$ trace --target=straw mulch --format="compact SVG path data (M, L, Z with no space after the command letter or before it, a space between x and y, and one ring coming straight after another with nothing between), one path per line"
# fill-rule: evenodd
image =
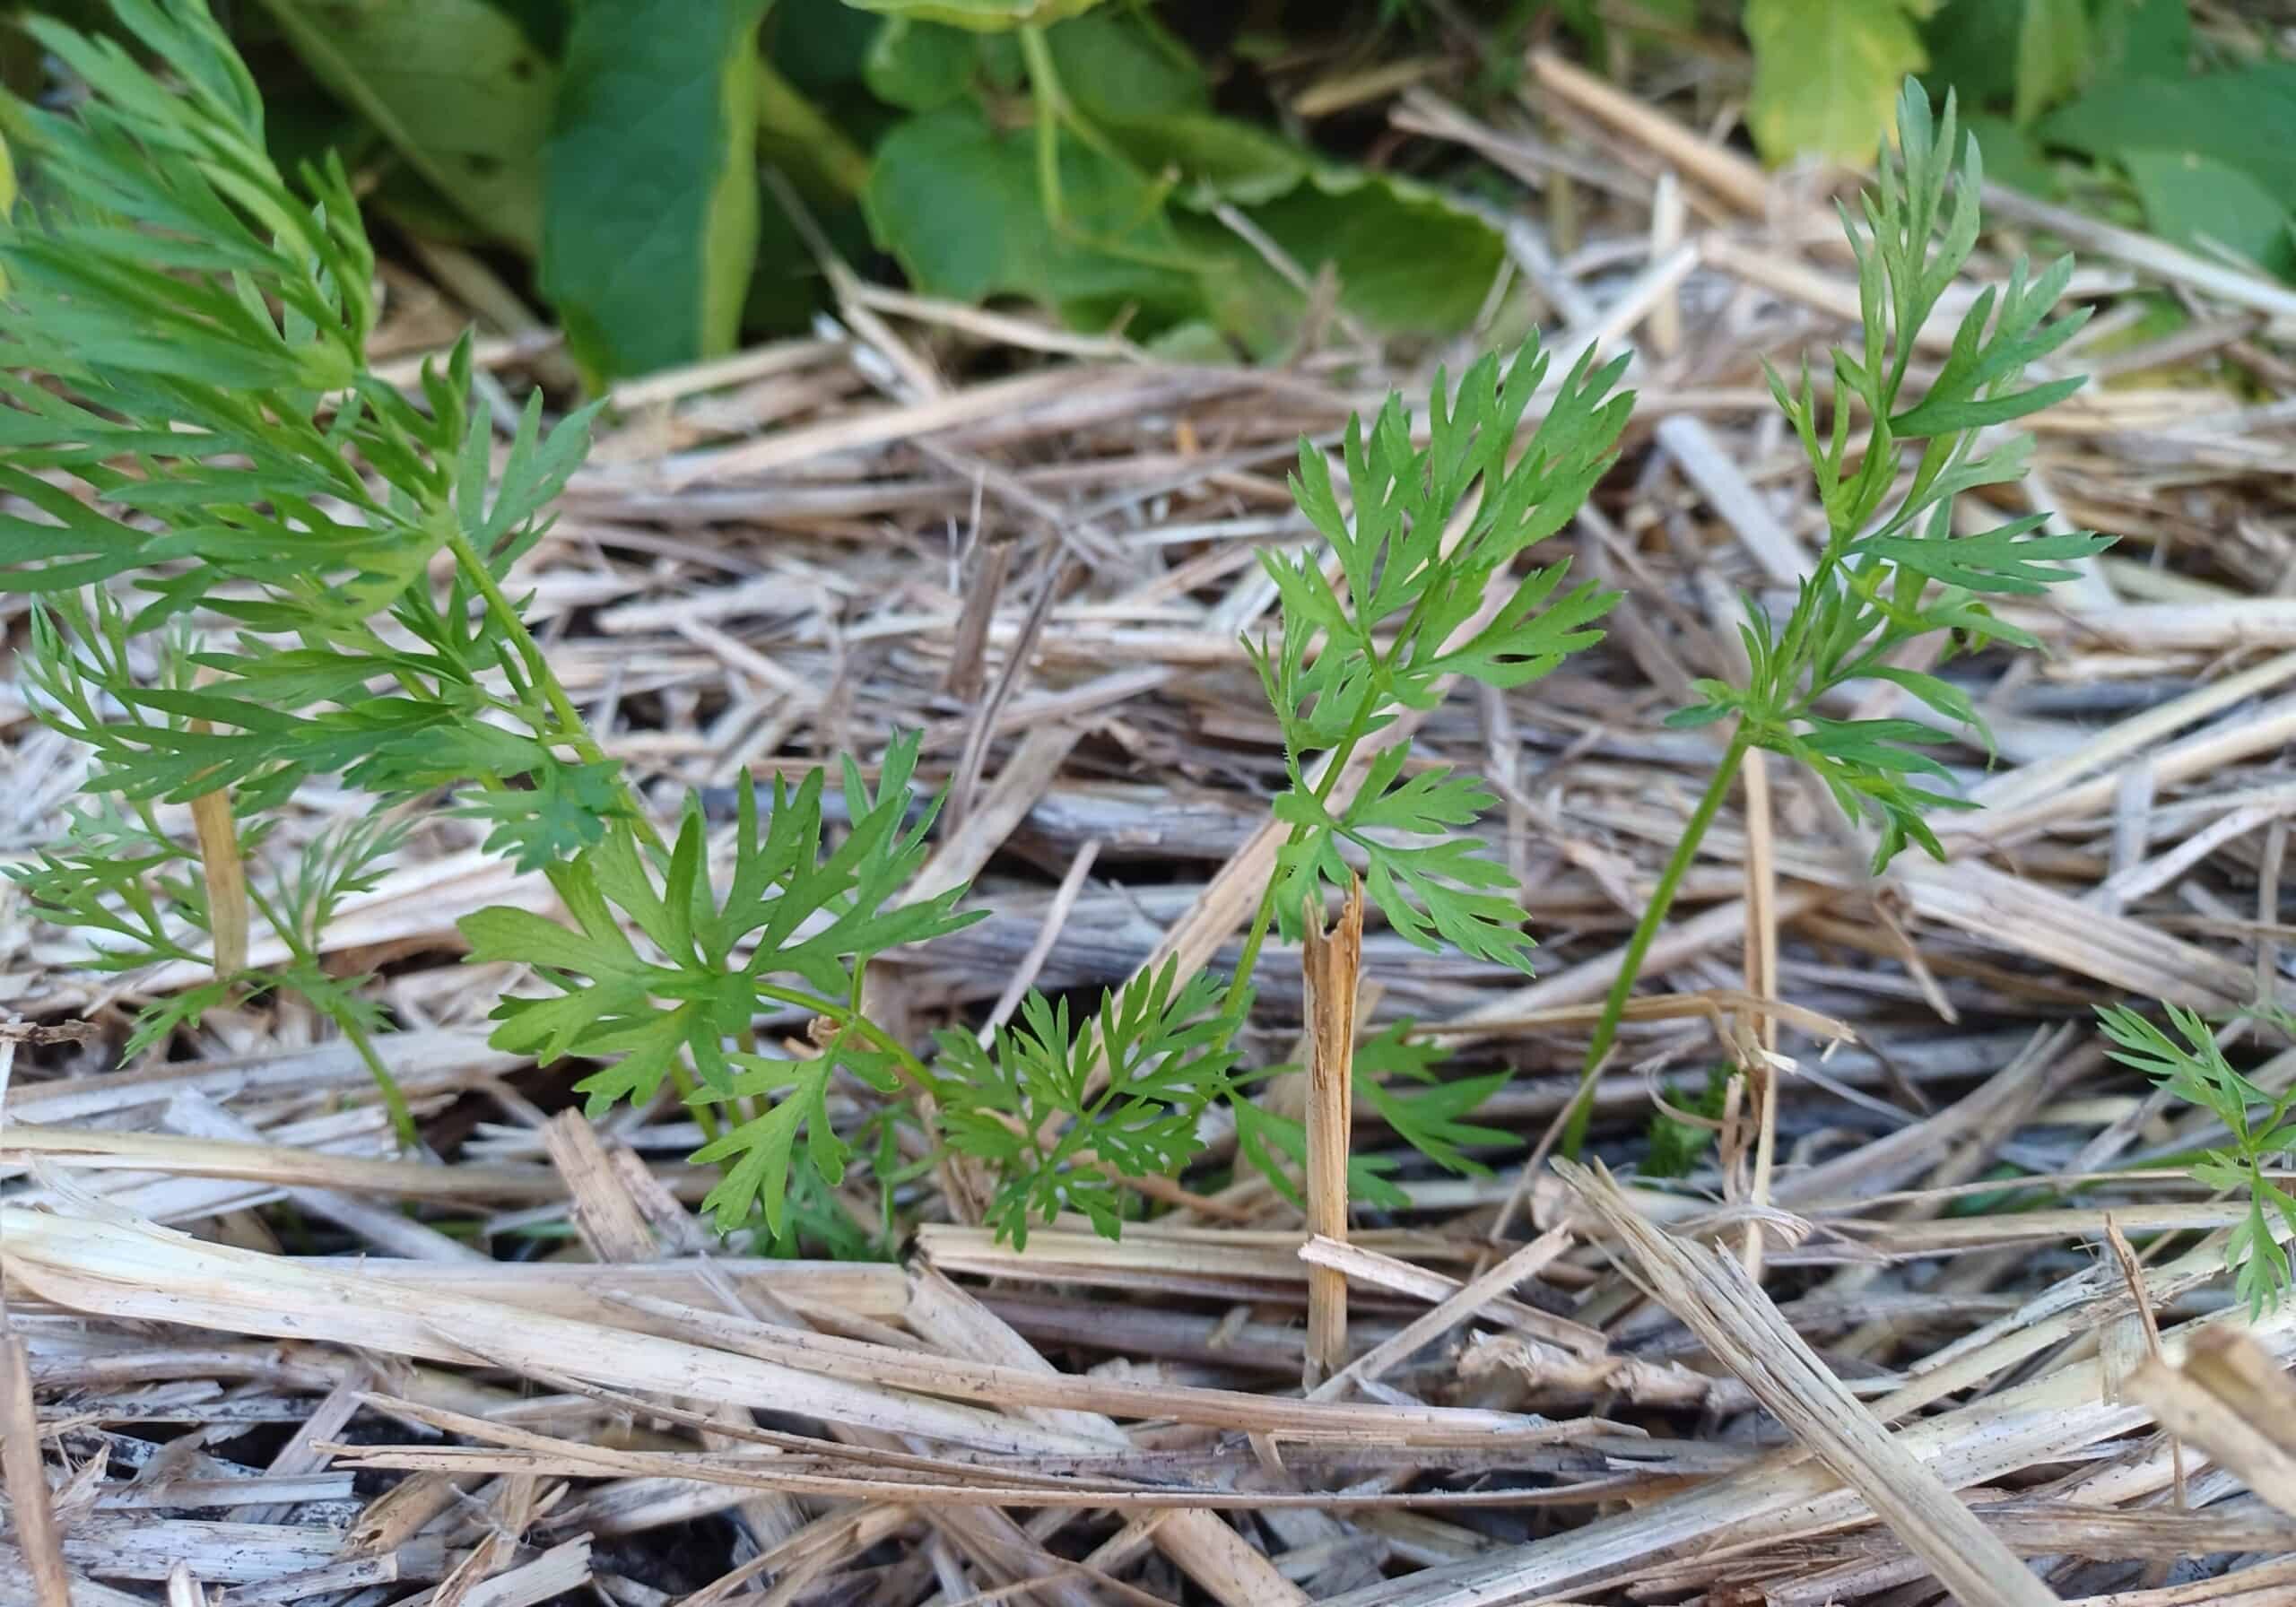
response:
M178 1057L117 1063L126 1010L190 976L105 977L0 892L0 1270L5 1273L4 1600L519 1607L519 1603L1345 1602L1352 1607L1488 1607L1518 1602L2249 1603L2296 1600L2296 1308L2248 1322L2230 1308L2222 1230L2245 1206L2141 1162L2209 1143L2206 1123L2103 1060L2088 1009L2129 994L2226 1013L2291 988L2279 886L2296 794L2296 295L2215 263L2003 195L1979 265L2048 235L2077 246L2097 317L2068 360L2100 382L2041 416L2033 499L2123 543L2026 619L2051 656L1979 665L2000 760L1963 755L1982 811L1950 820L1951 864L1906 858L1875 882L1827 800L1775 765L1725 815L1654 958L1643 1011L1600 1086L1599 1152L1631 1160L1656 1100L1698 1090L1718 1058L1745 1065L1701 1172L1672 1192L1525 1160L1554 1121L1631 919L1716 755L1704 733L1660 730L1689 675L1729 673L1737 589L1779 594L1810 558L1817 511L1758 371L1824 343L1855 300L1822 180L1767 178L1681 124L1542 57L1528 91L1568 155L1415 94L1394 116L1408 136L1471 144L1589 222L1559 251L1523 227L1515 253L1559 352L1634 348L1639 401L1622 466L1558 545L1629 591L1606 644L1515 697L1448 702L1419 727L1421 751L1487 773L1507 800L1496 834L1544 954L1536 982L1365 934L1360 1021L1417 1017L1469 1068L1517 1070L1480 1118L1520 1133L1482 1179L1411 1169L1412 1212L1304 1218L1263 1183L1194 1194L1114 1244L1067 1225L1002 1247L926 1176L902 1200L923 1224L895 1263L743 1259L696 1222L695 1129L674 1106L581 1122L567 1082L486 1047L486 1011L521 978L459 964L455 919L488 903L550 903L442 818L329 933L331 960L381 975L390 1057L434 1152L401 1156L355 1057L295 1012L216 1015ZM1232 945L1265 866L1275 734L1237 641L1271 606L1255 552L1306 536L1282 483L1295 443L1432 368L1360 349L1342 320L1286 368L1170 369L1124 344L891 293L838 273L842 317L819 334L632 387L526 576L559 673L660 803L917 727L955 804L927 878L975 877L985 923L881 968L875 1007L906 1031L1009 1010L1019 988L1111 985L1154 953ZM53 831L82 763L0 682L0 854L26 856ZM452 334L474 263L393 272L394 343L409 358ZM1293 1055L1303 1016L1297 956L1263 961L1262 1055ZM500 327L485 355L508 395L552 360L547 333ZM1311 1288L1333 1376L1303 1388ZM2192 314L2165 339L2131 331L2162 294ZM2296 1079L2296 1056L2241 1047L2268 1089ZM309 795L279 847L350 803ZM1357 1151L1395 1147L1359 1109ZM2005 1168L2057 1186L2001 1194Z

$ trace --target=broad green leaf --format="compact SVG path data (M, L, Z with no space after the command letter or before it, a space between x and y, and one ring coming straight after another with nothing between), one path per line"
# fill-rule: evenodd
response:
M755 31L766 0L589 0L577 10L568 41L561 101L544 157L547 206L540 266L542 282L581 361L602 378L637 374L726 352L734 344L758 240Z
M2103 0L2095 18L2095 82L2150 77L2181 79L2186 74L2191 56L2192 36L2188 0Z
M1945 0L1926 19L1920 30L1929 64L1923 81L1934 95L1954 92L1963 117L1997 107L2005 110L2014 91L2018 41L2025 0ZM1982 142L1988 178L1992 176L1995 142L1988 136Z
M542 152L557 92L558 72L512 20L485 0L265 0L291 46L315 77L376 126L403 161L490 237L530 254L540 247L543 213Z
M1182 201L1205 209L1224 200L1248 207L1287 194L1302 183L1317 163L1308 152L1282 135L1251 124L1205 111L1183 110L1104 122L1106 131L1144 170L1173 170L1188 181Z
M1091 11L1100 0L846 0L854 8L985 32L1001 32L1022 27L1048 25Z
M774 67L802 92L813 97L832 97L856 91L865 97L864 69L867 53L883 22L881 18L846 4L846 0L775 0L765 26L767 54Z
M1064 216L1057 224L1046 215L1031 130L993 131L977 107L967 102L908 119L880 143L863 203L874 236L922 291L969 301L1016 294L1051 308L1074 327L1106 327L1128 313L1132 333L1147 334L1200 314L1205 303L1202 265L1183 248L1152 185L1136 169L1071 137L1059 140L1058 168Z
M886 103L914 112L930 111L961 99L967 91L978 57L975 37L961 30L902 16L891 16L883 21L862 63L863 78L871 92Z
M1492 284L1504 252L1503 239L1483 217L1408 179L1359 170L1318 169L1287 190L1242 208L1253 225L1311 276L1328 265L1337 280L1341 307L1378 334L1442 336L1456 334L1471 324ZM1209 287L1218 320L1257 351L1271 353L1291 339L1306 298L1252 246L1213 218L1188 219L1182 233L1199 251L1222 258L1225 265Z
M2274 195L2248 173L2217 161L2188 152L2129 148L2119 154L2143 204L2148 226L2163 239L2208 255L2213 246L2223 248L2283 278L2296 275L2296 249L2292 249L2292 216L2287 198Z
M2118 158L2129 150L2170 152L2207 159L2244 173L2284 206L2296 205L2296 64L2267 61L2230 71L2187 78L2140 77L2100 85L2047 117L2039 126L2046 141L2098 157Z
M2018 36L2013 117L2018 124L2025 126L2077 86L2091 57L2090 23L2085 0L2025 0Z
M1347 313L1382 333L1451 334L1474 317L1504 257L1500 234L1477 214L1412 181L1334 167L1283 135L1212 112L1206 79L1181 45L1143 18L1108 12L1063 23L1045 34L1063 97L1086 130L1064 126L1059 135L1059 216L1048 219L1034 129L992 131L970 100L903 124L881 144L865 201L874 232L921 286L965 300L1014 293L1049 306L1074 325L1100 327L1129 309L1128 334L1147 341L1177 327L1207 321L1263 355L1283 350L1307 304L1300 289L1213 212L1231 204L1307 274L1332 265ZM886 88L913 101L945 95L953 63L935 69L906 60ZM890 24L881 41L915 53ZM985 53L975 74L994 77Z
M1098 124L1113 124L1138 118L1210 110L1211 94L1208 78L1184 45L1160 28L1141 10L1109 8L1075 18L1047 31L1045 38L1064 94L1077 110Z
M1904 0L1748 0L1744 24L1754 55L1755 70L1748 108L1749 126L1763 156L1773 163L1805 155L1861 167L1871 162L1892 115L1903 77L1925 65L1925 55Z
M1311 275L1328 263L1337 278L1344 309L1381 333L1446 335L1465 327L1480 308L1505 254L1501 237L1483 218L1431 188L1405 178L1332 164L1278 134L1200 109L1140 113L1107 104L1100 119L1107 133L1144 172L1178 174L1178 223L1186 240L1226 265L1207 286L1218 321L1258 351L1273 352L1289 339L1306 302L1297 286L1217 218L1187 216L1233 204L1298 266Z

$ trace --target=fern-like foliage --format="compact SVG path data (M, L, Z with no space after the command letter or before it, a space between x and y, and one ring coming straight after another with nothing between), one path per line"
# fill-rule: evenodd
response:
M1826 519L1827 539L1782 628L1757 599L1746 598L1741 636L1751 670L1744 686L1708 678L1693 683L1700 700L1668 717L1676 728L1734 722L1726 752L1639 918L1593 1036L1561 1149L1575 1157L1591 1116L1591 1081L1613 1046L1640 964L1747 751L1770 750L1808 767L1848 816L1877 828L1872 867L1876 875L1910 843L1942 860L1944 850L1927 817L1938 811L1970 807L1934 751L1956 733L1924 718L1844 719L1819 712L1829 699L1861 682L1898 687L1938 717L1991 743L1969 696L1939 675L1896 662L1917 639L1943 634L1940 665L1956 651L1994 644L2034 647L2034 638L1993 613L1990 599L2030 597L2074 574L2066 566L2109 547L2110 539L2086 532L2036 534L2049 516L2028 516L1971 536L1954 534L1954 506L1963 493L2022 477L2031 439L2014 435L1988 445L1989 432L2069 396L2083 381L2077 375L2027 385L2026 369L2060 348L2085 321L2086 309L2049 317L2071 281L2069 256L2034 276L2020 257L2005 286L1981 290L1960 319L1947 360L1918 397L1906 395L1918 336L1967 262L1979 235L1982 165L1976 140L1961 140L1952 95L1935 123L1926 91L1908 77L1899 101L1897 153L1883 160L1877 192L1862 196L1863 229L1845 207L1840 218L1857 265L1861 317L1857 345L1834 347L1830 420L1805 360L1796 386L1768 369L1772 395L1801 440ZM1956 143L1965 149L1953 186Z
M2213 1116L2232 1136L2230 1145L2213 1148L2192 1161L2190 1171L2198 1182L2247 1200L2247 1214L2231 1229L2224 1255L2238 1293L2255 1316L2280 1302L2292 1286L2291 1260L2279 1231L2296 1236L2296 1198L2266 1174L2267 1165L2296 1147L2296 1088L2274 1096L2231 1066L2208 1021L2188 1008L2168 1003L2164 1008L2178 1036L2172 1037L2131 1007L2100 1007L2100 1025L2113 1046L2109 1058L2144 1073L2163 1090Z
M167 810L227 797L240 855L257 868L243 894L287 959L179 992L145 1013L135 1046L157 1042L221 1003L288 988L314 1001L356 1042L396 1099L370 1038L385 1022L356 986L318 963L326 921L387 864L399 833L376 826L330 833L277 873L257 854L269 815L306 780L329 775L387 801L454 789L493 850L551 878L569 920L497 908L466 923L474 957L528 966L557 996L506 1001L496 1044L542 1057L604 1062L582 1084L595 1108L691 1081L706 1126L732 1113L701 1156L730 1164L710 1206L727 1227L760 1212L778 1230L790 1147L802 1132L819 1177L839 1171L843 1141L813 1116L832 1068L874 1075L910 1056L858 1019L859 972L872 956L961 925L952 894L902 906L931 820L907 826L917 745L896 743L873 788L845 766L853 830L825 842L820 772L774 795L769 823L745 795L725 880L712 879L698 806L664 844L568 699L504 586L588 445L590 409L545 428L537 395L498 456L465 340L408 395L367 364L375 262L347 177L334 161L287 178L269 158L255 85L202 0L115 0L124 30L160 65L165 83L125 46L33 19L35 37L89 91L67 117L6 100L0 123L32 182L0 235L0 586L35 596L24 673L42 719L90 748L95 766L69 837L22 875L39 908L91 934L104 967L208 961L222 949L201 852ZM778 1071L740 1050L762 1004L797 1004L832 1024L826 1052L782 1081L796 1091L768 1106Z
M1209 1106L1228 1091L1236 1023L1222 1012L1226 987L1205 972L1180 980L1175 960L1135 977L1120 993L1103 993L1099 1011L1086 1022L1073 1022L1069 1004L1032 992L1022 1003L1020 1026L999 1028L989 1047L960 1029L941 1032L933 1082L951 1149L987 1163L1000 1179L987 1217L999 1232L1023 1245L1031 1216L1049 1223L1064 1210L1082 1212L1100 1230L1114 1238L1126 1201L1115 1178L1173 1176L1200 1148L1197 1123Z
M2072 277L2070 256L2033 274L2020 257L2005 286L1983 288L1961 317L1947 360L1921 395L1905 395L1917 337L1966 263L1979 234L1982 166L1977 141L1967 139L1949 211L1945 200L1958 135L1952 97L1934 126L1926 92L1909 78L1899 105L1899 160L1882 164L1878 192L1863 196L1863 230L1844 211L1843 226L1857 264L1862 313L1859 345L1833 350L1834 397L1829 428L1806 360L1794 386L1769 369L1771 392L1802 441L1827 520L1828 542L1782 629L1750 598L1741 635L1753 671L1744 688L1704 679L1695 686L1704 699L1669 722L1697 726L1735 716L1747 742L1805 763L1848 812L1877 826L1876 873L1910 842L1940 859L1944 851L1926 816L1968 802L1926 783L1950 779L1931 750L1954 733L1918 718L1839 720L1815 712L1829 696L1858 681L1896 685L1952 725L1990 739L1967 695L1940 676L1892 662L1915 638L1944 632L1949 653L1988 644L2037 647L2031 635L1994 615L1987 599L2036 596L2073 573L2064 566L2107 548L2111 539L2089 533L2037 534L2049 516L2029 515L1973 535L1955 534L1952 510L1962 493L2022 478L2032 441L2021 434L1987 445L1987 432L2065 399L2083 383L2079 376L2027 384L2026 369L2060 348L2087 319L2085 308L2050 318Z
M1396 1137L1444 1169L1465 1177L1488 1177L1491 1169L1467 1153L1467 1147L1504 1148L1515 1142L1513 1134L1463 1119L1505 1085L1510 1074L1506 1070L1462 1078L1443 1078L1439 1069L1449 1052L1440 1044L1411 1037L1415 1023L1406 1018L1357 1045L1353 1065L1354 1090ZM1297 1207L1306 1203L1290 1173L1305 1168L1307 1132L1300 1121L1244 1099L1234 1105L1239 1155L1266 1177L1280 1194ZM1375 1210L1403 1210L1410 1205L1410 1196L1392 1179L1398 1163L1388 1156L1351 1155L1349 1162L1351 1197ZM1264 1074L1300 1071L1297 1066L1275 1066ZM1397 1089L1397 1081L1413 1086L1414 1092Z
M817 1175L831 1183L842 1174L844 1146L809 1115L821 1109L829 1071L842 1064L882 1088L888 1080L884 1045L857 1021L862 969L878 954L957 930L981 916L956 910L962 888L904 906L892 901L922 863L936 804L907 826L918 744L913 734L892 744L873 789L848 760L843 784L853 828L833 848L823 840L823 772L813 770L794 790L777 781L765 812L754 785L742 789L728 872L713 875L700 803L690 798L677 838L666 851L648 848L631 830L610 830L599 846L549 865L548 873L572 925L505 907L479 911L461 923L474 960L532 965L558 996L503 1001L496 1045L549 1063L571 1055L613 1059L578 1084L595 1116L620 1100L649 1101L681 1064L700 1072L700 1103L749 1102L789 1084L796 1091L768 1112L752 1116L697 1153L697 1161L734 1164L709 1203L722 1226L735 1227L757 1208L778 1233L790 1146L804 1130ZM822 1009L838 1024L819 1058L799 1064L727 1053L726 1041L748 1032L763 1000Z
M1288 784L1274 808L1293 830L1281 856L1272 899L1279 932L1296 939L1307 901L1349 882L1351 859L1362 863L1367 895L1397 933L1431 951L1446 941L1468 955L1528 972L1531 945L1505 871L1481 852L1470 829L1496 800L1480 782L1442 768L1411 771L1408 743L1384 748L1344 809L1331 806L1332 786L1355 749L1404 709L1431 708L1446 677L1463 676L1507 690L1533 681L1601 636L1592 626L1616 599L1587 582L1564 590L1568 561L1525 571L1494 610L1487 600L1526 551L1564 527L1613 461L1632 399L1614 391L1625 360L1595 369L1590 353L1563 380L1528 444L1516 454L1517 431L1548 369L1534 339L1503 371L1495 354L1471 366L1452 401L1439 372L1430 409L1428 446L1413 446L1411 414L1393 394L1369 429L1351 419L1342 453L1349 495L1344 507L1324 455L1303 442L1292 490L1302 511L1328 543L1341 585L1326 576L1322 551L1263 558L1283 601L1279 638L1248 646L1283 731ZM1317 754L1328 756L1320 782L1307 773Z
M0 128L29 181L0 242L0 587L32 596L25 675L39 718L87 747L92 771L65 838L20 876L39 909L88 934L103 967L202 964L216 974L147 1011L135 1046L155 1045L220 1004L291 989L321 1008L366 1057L410 1142L415 1132L372 1039L389 1024L360 987L320 963L332 916L389 865L401 833L382 824L327 832L294 857L263 851L283 804L311 779L335 777L386 810L442 800L516 867L547 876L560 910L484 909L462 923L474 960L517 968L492 1041L544 1062L579 1061L591 1111L677 1090L706 1133L695 1160L724 1168L708 1207L725 1229L822 1219L856 1155L894 1168L888 1110L930 1121L933 1143L989 1167L1003 1231L1074 1209L1111 1232L1124 1215L1118 1181L1178 1172L1200 1149L1199 1117L1236 1091L1252 958L1272 919L1296 932L1303 900L1360 861L1387 920L1413 941L1523 967L1529 944L1502 873L1473 848L1485 790L1387 749L1344 809L1329 781L1397 709L1429 708L1451 675L1518 687L1588 640L1607 598L1517 560L1570 518L1609 460L1627 409L1615 366L1569 375L1521 454L1515 439L1545 372L1536 353L1474 366L1452 403L1439 382L1424 451L1398 399L1347 437L1345 504L1318 456L1304 455L1297 494L1332 546L1338 586L1310 560L1272 566L1285 607L1281 643L1257 653L1284 729L1292 838L1233 979L1159 972L1107 996L1089 1021L1036 995L988 1048L952 1031L932 1065L862 1009L868 965L965 925L961 888L910 900L935 812L916 807L918 742L894 740L870 777L843 760L844 833L824 822L825 771L743 794L731 833L713 834L692 799L665 835L583 721L507 588L589 445L590 409L546 423L539 395L499 442L465 341L403 390L369 364L375 262L349 178L333 159L285 175L270 157L259 94L204 0L113 0L127 44L32 20L39 44L85 88L62 114L0 100ZM1485 1136L1461 1119L1494 1083L1483 1078L1387 1095L1395 1129L1449 1167ZM754 1043L761 1014L792 1011L811 1021L804 1047L779 1059ZM1266 1119L1246 1144L1271 1156L1285 1139Z
M119 21L172 74L162 87L118 41L85 39L41 18L26 26L91 92L71 117L0 101L0 126L30 164L33 185L0 238L7 289L0 312L0 486L29 511L0 515L0 586L38 596L25 670L46 720L95 751L94 790L130 802L177 804L228 789L248 812L276 804L309 777L329 773L386 794L471 779L542 788L561 766L560 717L525 675L497 676L511 647L502 621L473 604L546 528L538 515L582 455L587 414L542 434L536 404L490 496L487 420L472 407L467 343L410 398L365 366L374 263L345 175L332 160L289 184L266 155L261 105L250 78L203 4L118 0ZM427 570L449 548L480 556L483 569L434 589Z
M168 74L163 84L123 41L89 39L39 17L25 26L87 91L67 116L0 99L0 131L27 167L27 192L0 230L0 586L35 597L24 673L41 718L94 751L94 820L135 825L144 852L109 861L80 847L43 859L24 879L35 905L109 937L105 964L189 959L221 916L243 931L247 911L210 909L158 807L227 800L217 818L255 822L310 777L332 774L387 795L480 777L497 789L532 786L562 764L561 711L545 705L531 674L498 675L518 632L474 603L544 529L538 512L581 456L587 423L578 415L544 436L532 409L500 484L489 487L486 421L472 408L468 343L407 396L366 366L375 264L346 174L333 160L286 178L266 153L262 106L251 79L204 4L117 0L122 30ZM139 1039L186 1024L233 992L291 987L331 1014L383 1075L367 1039L374 1014L318 966L311 919L357 890L391 845L371 837L306 860L287 883L248 885L244 896L290 957L284 967L225 977L155 1009ZM434 588L428 571L442 552L456 555L454 582Z

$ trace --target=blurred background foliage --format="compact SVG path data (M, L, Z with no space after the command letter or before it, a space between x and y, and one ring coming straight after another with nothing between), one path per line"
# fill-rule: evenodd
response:
M362 178L372 209L416 251L446 246L477 262L565 329L581 373L594 384L720 353L744 341L801 330L830 299L827 262L961 302L1021 301L1079 331L1109 332L1179 357L1274 359L1294 345L1307 317L1336 315L1373 336L1444 337L1504 313L1483 305L1504 253L1506 185L1461 145L1401 136L1388 118L1400 95L1432 93L1501 129L1563 141L1526 85L1526 51L1551 46L1752 146L1766 161L1870 162L1903 73L1958 94L1995 179L2280 278L2296 276L2296 75L2288 26L2253 8L2142 0L233 0L224 14L265 84L274 145L293 159L335 145ZM0 68L19 94L63 93L21 32L10 30ZM42 8L99 26L97 6L50 0Z

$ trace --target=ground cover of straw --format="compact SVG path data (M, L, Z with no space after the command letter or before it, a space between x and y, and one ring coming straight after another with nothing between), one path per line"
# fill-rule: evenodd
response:
M1065 1223L1014 1251L973 1223L945 1168L903 1194L920 1226L894 1262L786 1262L741 1255L700 1228L694 1125L671 1103L587 1124L567 1109L570 1079L488 1048L486 1013L519 977L459 963L456 918L490 903L551 909L549 887L480 851L470 822L431 821L326 935L330 961L380 975L387 1061L422 1117L429 1154L401 1155L357 1058L295 1012L221 1014L172 1056L118 1064L126 1012L193 974L108 976L0 891L0 1255L9 1338L0 1364L8 1505L0 1601L444 1603L1200 1600L1459 1607L1534 1601L2266 1603L2296 1599L2296 1315L2231 1308L2222 1232L2247 1207L2142 1161L2208 1144L2208 1123L2104 1060L2090 1007L2134 995L2226 1014L2292 988L2279 890L2296 786L2296 294L2206 259L2002 193L1978 270L2044 239L2073 246L2096 318L2059 365L2099 382L2041 415L2031 499L2122 543L2022 621L2049 655L1986 663L1997 760L1962 754L1980 811L1944 821L1948 864L1906 856L1876 881L1827 800L1782 767L1749 774L1653 951L1642 1007L1599 1087L1596 1155L1635 1155L1655 1102L1695 1095L1718 1059L1751 1067L1699 1174L1671 1191L1539 1161L1626 932L1719 746L1657 724L1694 675L1729 673L1739 588L1789 596L1820 521L1758 367L1822 347L1857 308L1824 176L1770 177L1668 116L1541 56L1534 92L1570 139L1584 238L1559 254L1518 232L1516 258L1559 355L1632 349L1639 401L1623 464L1564 537L1580 568L1627 590L1606 644L1517 696L1445 705L1419 728L1420 751L1486 773L1508 804L1499 844L1544 951L1536 981L1366 934L1359 1026L1413 1016L1467 1069L1515 1068L1479 1119L1520 1135L1481 1179L1406 1173L1414 1208L1318 1237L1274 1189L1205 1168L1116 1244ZM1279 369L1167 367L1123 343L908 297L840 274L841 317L822 334L623 387L601 447L522 573L560 676L659 800L923 730L926 767L954 795L926 882L975 877L987 921L876 970L874 1005L907 1029L1009 1012L1024 986L1098 989L1170 951L1207 958L1237 941L1274 851L1264 807L1280 755L1239 641L1273 602L1255 553L1309 536L1282 483L1291 455L1439 356L1364 350L1343 326ZM82 766L0 679L0 856L25 857L51 835ZM1549 150L1415 93L1395 120L1552 188ZM427 278L394 266L387 340L409 369L470 317ZM1303 1389L1309 1290L1335 1274L1350 1297L1338 1372ZM1290 1056L1304 1017L1298 955L1262 963L1264 1055ZM551 361L551 333L519 328L481 348L508 397ZM278 850L349 805L318 791L299 799ZM2163 293L2191 315L2164 338L2135 329ZM1998 1546L2034 1566L1971 1579Z

